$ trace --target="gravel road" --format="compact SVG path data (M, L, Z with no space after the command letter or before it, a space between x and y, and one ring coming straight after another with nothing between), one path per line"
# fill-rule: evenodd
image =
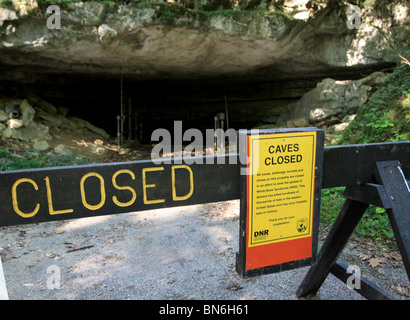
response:
M65 221L0 228L0 250L9 298L13 299L74 299L78 300L131 299L145 300L178 299L293 300L297 299L295 294L309 267L242 280L235 271L235 255L238 250L239 200L218 203L156 210L126 214L103 216ZM322 300L359 300L364 298L330 274L315 298Z

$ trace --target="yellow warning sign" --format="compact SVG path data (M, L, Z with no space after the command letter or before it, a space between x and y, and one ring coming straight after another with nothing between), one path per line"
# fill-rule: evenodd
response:
M248 246L251 247L307 237L312 236L316 151L316 131L311 132L297 132L248 136L248 152L250 156L248 183L248 236Z

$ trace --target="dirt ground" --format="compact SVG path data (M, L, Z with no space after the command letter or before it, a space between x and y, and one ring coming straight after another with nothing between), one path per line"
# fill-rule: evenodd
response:
M126 300L130 299L147 300L167 299L178 300L213 300L217 299L240 300L297 300L295 293L307 271L308 267L246 279L240 278L235 270L235 255L238 250L239 210L239 200L216 203L80 219L65 221L0 228L0 249L8 292L10 299L25 299ZM344 263L358 265L363 275L389 292L394 299L409 299L409 288L407 276L402 263L394 258L397 252L390 252L388 257L378 256L382 260L373 268L364 254L376 254L371 247L353 239L345 250L341 259ZM326 300L362 300L361 296L332 275L329 275L315 299Z

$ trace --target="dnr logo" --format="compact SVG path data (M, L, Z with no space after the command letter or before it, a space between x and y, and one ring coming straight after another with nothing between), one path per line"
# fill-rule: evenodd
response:
M306 231L307 227L308 220L305 218L301 219L298 219L297 224L297 231L301 233L305 231Z
M255 238L257 237L264 236L268 236L269 230L264 230L262 231L258 231L254 232L254 236Z

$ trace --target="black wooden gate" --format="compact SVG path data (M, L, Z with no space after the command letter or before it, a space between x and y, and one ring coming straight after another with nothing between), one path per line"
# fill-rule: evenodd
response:
M5 226L106 215L168 207L181 206L237 199L241 199L240 186L240 166L237 153L226 155L189 158L189 162L173 159L158 165L151 160L119 163L84 165L80 166L0 172L0 227ZM316 293L330 271L341 279L346 279L346 272L342 264L336 260L369 204L373 204L387 209L392 226L408 276L410 273L410 233L410 191L405 177L410 177L410 141L401 142L324 147L321 188L346 186L345 195L346 201L318 256L317 262L313 264L297 293L300 298ZM360 293L369 298L387 298L388 296L363 279L364 286Z

